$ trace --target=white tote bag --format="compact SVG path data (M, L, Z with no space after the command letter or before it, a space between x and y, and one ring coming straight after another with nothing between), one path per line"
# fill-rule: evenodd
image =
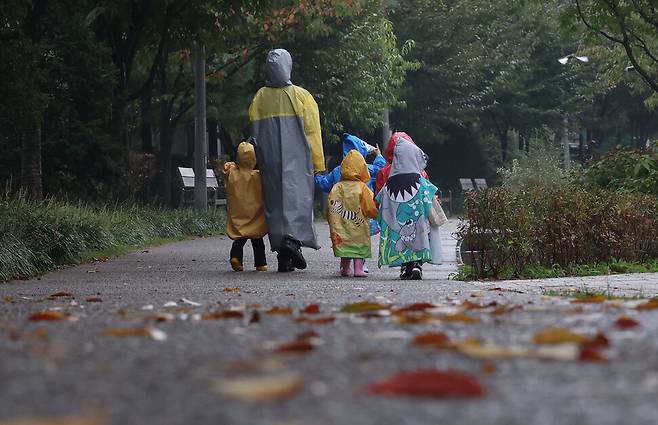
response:
M430 248L432 259L429 264L442 265L441 241L440 227L430 227L429 240L430 244Z

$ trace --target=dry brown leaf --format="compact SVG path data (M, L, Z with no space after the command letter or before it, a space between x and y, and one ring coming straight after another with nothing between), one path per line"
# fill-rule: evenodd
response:
M63 320L67 317L63 312L59 311L44 311L31 314L28 319L31 321L58 321Z
M582 304L599 303L603 303L607 298L605 295L601 294L591 294L581 298L571 301L572 304Z
M255 310L253 311L252 312L249 320L249 324L259 323L261 318L260 314L257 310Z
M214 382L213 389L224 395L229 396L244 402L253 402L257 403L274 402L287 398L299 392L303 387L304 381L301 375L297 373L288 373L286 374L238 378L232 379L221 379Z
M208 320L229 319L239 319L244 317L244 313L242 311L228 310L219 310L221 311L210 312L202 315L202 320Z
M66 417L64 418L55 418L23 419L19 419L0 421L0 425L104 425L105 421L97 417Z
M111 328L106 330L103 334L104 336L119 337L143 337L150 338L157 341L164 341L167 337L165 333L157 329L148 327L138 327L134 328Z
M412 341L412 345L421 346L427 346L442 349L450 349L454 348L454 344L451 342L449 337L445 334L441 332L429 332L417 335Z
M407 313L410 312L423 312L428 309L431 309L437 307L433 304L429 303L422 302L424 303L416 303L397 309L392 312L394 315Z
M583 362L606 362L609 360L601 354L596 348L586 346L581 349L579 357L579 360Z
M281 307L275 306L270 308L270 309L266 311L266 314L273 315L290 315L293 313L293 309L290 307Z
M457 351L463 354L471 357L483 359L510 358L536 358L554 360L572 361L579 358L580 350L578 346L571 344L566 344L554 346L534 348L526 347L508 347L484 344L480 341L467 341L456 343Z
M320 306L317 304L310 304L300 311L300 313L305 314L319 314L320 312Z
M89 296L86 300L86 302L103 302L103 301L100 297L94 296L90 297Z
M658 309L658 298L653 298L648 301L644 303L640 304L636 306L636 309L642 311Z
M481 320L479 318L470 316L463 313L456 313L454 314L445 314L438 317L443 321L451 322L472 323L477 323Z
M229 288L231 287L226 287L222 290L225 292L237 293L241 292L241 289L239 287L235 287Z
M300 339L292 341L283 343L275 347L273 351L277 353L304 354L308 353L314 349L314 345L306 339Z
M557 327L552 327L535 333L533 337L533 342L536 344L548 345L565 344L565 343L580 344L584 343L587 339L583 336L575 333L565 328Z
M333 316L320 317L316 318L306 317L302 316L302 317L295 318L297 322L311 324L321 324L319 325L332 323L337 319Z

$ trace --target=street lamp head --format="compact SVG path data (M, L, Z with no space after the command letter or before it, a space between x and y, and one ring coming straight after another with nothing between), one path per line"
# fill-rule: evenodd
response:
M573 53L558 59L558 62L563 65L566 65L571 59L575 59L579 61L584 63L588 63L590 59L586 56L577 56L577 55Z

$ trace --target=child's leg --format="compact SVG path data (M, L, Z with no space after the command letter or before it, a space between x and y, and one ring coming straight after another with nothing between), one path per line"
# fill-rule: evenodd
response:
M265 245L262 237L256 239L251 239L252 246L254 255L254 264L255 268L259 271L267 271L267 264L265 252Z
M367 277L368 275L369 274L364 271L364 267L365 259L355 258L354 261L354 277Z
M342 276L346 277L350 275L350 268L351 258L341 258L340 268L340 272Z
M247 240L248 239L244 238L234 240L230 253L230 260L231 266L234 271L244 271L243 264L243 248Z

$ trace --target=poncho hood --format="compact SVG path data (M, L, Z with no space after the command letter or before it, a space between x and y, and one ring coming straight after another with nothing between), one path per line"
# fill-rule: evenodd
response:
M266 82L266 86L275 88L288 86L292 84L291 80L292 60L290 53L284 49L276 49L269 52L266 61L266 73L267 77Z
M427 164L427 157L424 152L411 141L409 141L402 139L398 139L395 146L391 170L389 178L396 175L407 174L420 174L425 168Z
M343 136L343 159L347 156L350 151L355 150L359 153L365 158L368 153L368 148L366 142L365 142L356 136L346 133Z
M370 179L370 174L364 158L359 152L353 150L348 152L348 153L341 163L341 180L360 181L367 184Z
M416 144L413 140L409 135L404 132L394 132L391 136L385 150L384 157L389 163L393 161L394 154L394 150L398 140L406 140L410 142Z
M238 147L237 154L237 163L242 169L253 170L256 165L256 159L254 146L250 143L246 142L241 142Z

